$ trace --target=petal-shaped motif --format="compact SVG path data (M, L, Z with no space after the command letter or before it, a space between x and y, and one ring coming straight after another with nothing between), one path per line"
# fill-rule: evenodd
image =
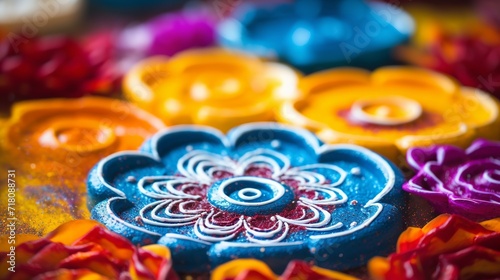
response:
M363 264L376 250L389 251L402 227L400 207L404 202L399 188L403 179L400 173L392 164L369 150L353 145L321 146L319 140L309 131L271 123L257 123L240 126L229 132L227 137L215 130L197 126L185 126L173 127L157 134L143 146L143 152L120 152L103 159L90 173L88 183L89 205L92 209L92 217L136 243L144 244L152 242L166 245L171 248L176 267L180 272L207 271L212 267L236 258L255 258L267 261L275 271L283 270L292 257L313 262L321 266L345 269ZM377 246L365 246L375 235L381 238Z
M493 219L479 224L456 215L443 214L434 219L421 229L417 228L409 228L399 236L397 251L387 258L377 257L370 260L368 267L372 279L495 279L500 277L500 218Z
M206 11L189 9L182 11L165 13L143 23L135 26L129 27L122 31L119 40L119 48L132 53L148 56L161 55L171 56L181 51L194 48L200 48L214 45L215 41L215 26L216 22L215 17ZM137 45L137 38L140 36L142 43Z
M288 264L284 272L278 278L266 264L260 261L252 259L239 259L224 264L217 267L212 273L211 280L244 280L248 279L269 280L283 280L302 279L307 280L320 279L343 280L353 280L358 279L348 275L314 266L312 266L304 262L298 261L293 261Z
M10 179L16 181L16 210L18 221L17 233L28 233L40 235L67 221L91 217L86 205L85 196L86 190L84 182L89 170L101 159L107 155L118 151L137 149L145 139L165 127L160 120L129 103L111 99L94 97L75 100L61 99L30 101L17 103L13 108L12 116L1 130L0 154L8 164L4 170L17 170ZM7 197L8 188L0 188L0 194ZM1 211L0 218L5 219L8 211Z
M439 211L445 213L457 213L472 219L481 220L500 216L500 142L487 141L479 138L468 148L464 150L452 146L440 145L427 148L414 148L409 150L407 156L408 163L418 172L413 178L403 185L403 189L426 199Z
M161 57L155 57L144 60L129 72L124 80L124 88L127 98L142 108L168 121L169 124L184 124L188 123L208 125L216 127L224 131L241 124L254 121L268 121L273 119L274 107L286 100L292 99L298 96L297 86L299 75L289 67L275 63L263 62L256 57L221 49L202 49L185 51L171 58Z
M405 42L413 32L414 27L412 19L401 9L393 5L378 2L370 3L360 0L339 0L335 1L317 0L313 2L301 1L262 3L254 2L238 4L233 14L219 25L218 31L220 42L227 47L241 49L247 52L267 57L280 59L307 73L339 66L354 66L366 68L373 68L388 64L392 61L391 52L395 46Z
M119 92L121 79L124 73L118 65L124 62L119 60L115 48L112 32L100 32L87 34L80 42L69 36L60 35L44 36L33 36L28 39L11 31L6 39L0 38L0 77L2 81L0 85L0 102L3 106L10 105L23 100L53 98L73 98L91 95L109 96ZM50 11L55 16L64 15L66 20L74 17L65 13L64 9L74 12L80 10L81 0L71 0L64 4L48 0L43 7L35 5L40 3L30 2L17 11L34 11L57 9L59 11ZM0 5L1 13L14 9L16 4L5 7L3 1ZM26 23L36 30L43 25ZM42 12L29 17L35 17L45 14ZM17 18L14 11L12 18ZM34 3L35 7L27 8ZM1 21L0 30L2 25L6 21ZM50 15L47 19L54 19ZM2 14L1 18L6 19Z
M91 220L76 220L64 224L43 238L28 241L16 240L15 246L0 250L1 269L0 274L0 279L117 279L128 278L136 280L144 280L163 279L174 280L179 279L171 267L170 252L166 247L159 245L150 245L142 247L137 247L121 236L108 230L103 226Z
M281 121L305 127L316 132L321 139L327 143L352 143L364 146L382 154L395 162L403 162L402 156L409 148L427 146L434 144L451 144L464 147L477 137L482 137L495 140L500 138L500 132L497 128L500 124L498 101L479 90L460 86L453 80L445 76L429 70L407 67L385 67L370 73L360 69L350 68L329 70L307 76L301 80L301 88L305 95L302 99L284 102L277 117Z

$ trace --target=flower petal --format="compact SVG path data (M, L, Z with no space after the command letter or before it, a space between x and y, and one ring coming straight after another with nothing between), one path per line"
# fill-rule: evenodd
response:
M94 272L92 270L84 268L80 269L71 269L61 268L56 270L44 273L37 276L32 280L71 280L75 279L88 280L109 280L109 278Z
M278 150L290 159L291 166L298 166L316 163L310 159L310 154L316 154L320 146L320 142L315 135L308 131L281 124L269 122L264 122L260 123L254 123L241 125L229 131L227 137L234 148L243 146L247 149L239 151L241 155L257 148L271 150ZM294 156L290 156L293 151ZM300 159L303 161L298 161Z
M93 251L91 252L80 252L73 254L65 259L64 261L61 261L58 267L60 268L73 269L85 268L90 270L100 275L113 279L117 279L121 272L126 271L129 264L125 261L118 261L108 255L98 251Z
M137 248L125 238L106 229L96 222L87 220L77 220L62 225L46 237L35 240L28 241L18 245L15 250L15 273L11 273L8 269L12 251L0 252L0 279L117 279L130 278L131 271L137 271L132 267L140 267L144 269L140 273L134 274L143 277L135 279L178 279L171 267L170 254L168 248L160 245L153 245L145 249ZM66 245L60 242L72 243Z
M102 250L111 255L115 258L121 260L129 260L131 257L135 249L133 245L125 238L110 231L101 226L95 227L85 235L79 239L74 242L73 245L90 244L97 245L100 247L99 250Z
M45 271L49 271L54 269L58 267L61 262L70 256L77 253L82 252L87 252L93 247L89 244L78 246L70 246L64 245L60 243L51 243L46 246L31 257L28 263L37 267L39 267Z
M371 276L376 279L469 279L498 277L500 273L500 231L493 231L479 224L456 215L440 215L421 229L415 228L410 228L401 235L398 241L398 250L387 258L373 258L370 262L368 267ZM498 229L499 218L485 222L491 229Z
M440 272L435 278L442 279L460 279L473 278L477 279L481 278L486 279L491 278L492 279L500 276L500 251L494 250L479 246L472 246L454 253L440 256L438 268L435 270ZM496 242L500 243L500 239L497 238Z
M483 159L492 157L495 158L500 158L500 146L497 142L489 141L485 139L477 139L470 147L466 149L467 156L471 159Z
M151 170L151 176L164 174L164 169L158 159L147 154L139 152L118 152L107 157L100 161L93 169L88 177L92 179L88 183L88 193L89 199L87 203L92 207L107 198L118 196L123 197L134 194L127 193L127 191L132 191L136 188L129 188L129 184L135 185L138 180L137 171L143 169L147 168ZM131 178L123 184L114 184L116 178Z
M404 190L427 199L434 207L438 211L442 213L455 213L477 221L495 217L500 210L500 193L498 189L500 185L500 156L495 155L500 151L500 142L495 142L478 139L465 151L459 148L443 145L438 145L428 148L416 148L409 151L407 156L409 164L417 168L419 173L402 186Z
M345 274L310 265L304 262L300 261L293 261L288 264L286 269L280 277L280 279L284 280L303 279L311 279L309 280L318 279L346 280L354 280L357 278L349 276Z
M94 220L77 220L73 221L70 221L61 225L45 237L53 242L58 242L62 243L66 245L70 245L87 234L95 228L103 225Z
M268 266L264 262L252 259L241 259L237 260L231 261L217 267L212 273L211 280L223 280L232 279L234 280L239 279L238 276L246 272L251 271L259 272L255 276L260 275L254 279L276 280L277 278Z
M132 257L132 260L130 264L130 273L133 279L141 280L154 279L177 280L178 278L174 271L173 273L172 263L170 259L170 251L166 247L157 245L149 245L142 248L139 248Z

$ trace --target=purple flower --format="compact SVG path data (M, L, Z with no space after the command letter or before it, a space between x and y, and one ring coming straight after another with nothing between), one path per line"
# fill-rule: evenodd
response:
M215 27L216 23L215 18L208 13L203 11L190 11L188 12L182 12L165 14L151 20L143 24L126 29L122 34L120 40L123 48L129 50L142 54L146 56L161 55L171 56L181 51L192 48L208 47L215 44Z
M427 148L414 148L409 150L407 154L407 162L419 173L402 186L404 190L427 199L439 212L456 213L475 220L485 220L500 216L500 142L495 142L479 139L474 142L470 147L465 150L452 146L440 145Z

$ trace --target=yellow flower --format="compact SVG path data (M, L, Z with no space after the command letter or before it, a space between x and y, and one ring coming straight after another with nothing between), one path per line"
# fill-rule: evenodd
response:
M11 117L2 129L0 151L7 162L7 168L15 170L15 181L17 189L16 196L16 211L19 222L18 233L43 234L61 223L74 219L89 217L85 199L86 195L85 180L88 172L101 158L117 151L137 149L145 139L164 127L160 120L129 103L117 100L105 98L90 97L79 99L58 99L20 102L14 105ZM0 195L7 198L7 188L0 188ZM0 211L0 218L4 219L8 211ZM5 187L8 182L1 182Z
M264 62L253 56L221 49L188 50L171 58L161 57L154 57L141 62L127 74L124 80L124 91L127 98L144 109L160 117L168 124L184 124L189 123L210 125L226 131L235 126L248 122L273 120L273 108L284 100L292 99L297 97L297 88L298 74L289 67L276 63Z
M376 151L395 161L411 147L445 143L466 147L474 138L481 137L492 139L500 139L499 105L497 101L480 90L462 87L446 76L427 70L408 67L385 67L377 70L371 74L361 69L343 68L321 72L303 78L300 87L305 97L299 100L285 102L279 110L278 117L281 121L302 126L315 131L322 140L328 143L352 143L364 146Z

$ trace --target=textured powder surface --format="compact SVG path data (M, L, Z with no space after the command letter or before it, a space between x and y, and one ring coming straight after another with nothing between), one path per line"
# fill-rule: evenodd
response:
M88 172L97 161L113 152L137 148L144 139L163 127L162 122L146 113L122 101L102 98L84 98L77 100L51 100L20 103L14 107L12 117L5 128L1 151L4 163L9 166L2 170L12 169L16 171L16 216L18 220L16 233L43 235L65 222L76 219L83 219L91 217L86 205L86 187L85 182ZM6 203L6 188L0 188L1 204ZM0 219L5 220L8 212L0 211ZM0 180L6 180L6 174L1 176ZM0 232L5 233L6 229L2 228Z
M328 268L345 270L364 264L372 255L391 251L402 228L402 212L404 201L400 187L403 179L399 170L379 156L360 147L351 145L322 147L315 136L304 130L290 128L273 123L243 125L232 130L226 138L220 132L200 126L179 126L157 135L144 144L141 152L119 153L108 157L93 168L88 180L89 202L93 218L130 239L135 244L160 243L171 249L177 271L190 273L205 272L218 265L236 258L255 258L263 260L275 271L281 271L292 258L306 260Z

